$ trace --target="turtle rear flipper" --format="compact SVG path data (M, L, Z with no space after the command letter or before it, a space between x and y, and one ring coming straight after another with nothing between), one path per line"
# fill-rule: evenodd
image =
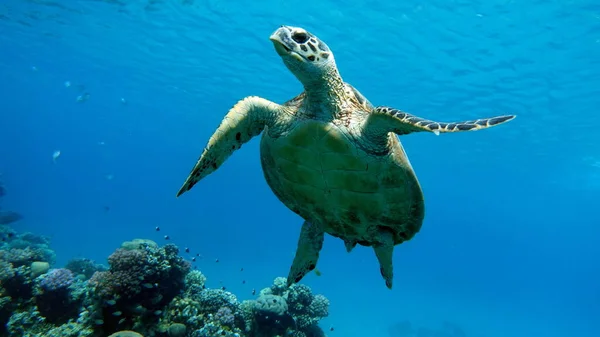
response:
M467 121L451 122L437 122L412 115L397 109L386 107L376 107L367 118L365 131L367 135L384 136L389 132L393 132L398 135L403 135L415 132L432 132L436 134L443 133L481 130L505 123L515 118L515 115L506 115Z
M321 227L306 221L305 221L302 227L295 256L287 279L287 285L290 286L295 283L298 283L304 276L315 268L318 261L320 251L322 248L324 240L324 232Z
M344 239L344 244L347 251L349 253L356 247L357 243L356 241L352 241L347 239L345 241Z
M265 99L254 96L250 96L241 100L231 108L217 129L211 137L197 162L183 185L177 193L177 197L188 191L199 181L218 169L234 151L238 150L244 144L254 137L259 135L266 127L274 125L275 121L280 114L282 109L280 105Z
M380 242L372 246L378 260L380 267L380 272L385 281L387 289L392 289L393 277L393 263L392 259L393 255L394 243L393 235L391 232L384 230L380 230L379 238Z

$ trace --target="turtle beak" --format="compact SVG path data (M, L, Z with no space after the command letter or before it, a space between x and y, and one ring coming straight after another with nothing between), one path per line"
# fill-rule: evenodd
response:
M268 38L272 41L277 52L280 56L288 55L292 52L293 48L290 44L291 40L290 35L290 30L285 26L281 26Z
M272 43L273 42L276 51L280 56L288 55L291 53L291 49L289 48L279 40L278 40L271 38Z

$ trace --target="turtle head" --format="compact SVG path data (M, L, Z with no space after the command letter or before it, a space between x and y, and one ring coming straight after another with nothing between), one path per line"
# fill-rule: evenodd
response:
M326 44L314 35L302 28L289 26L281 26L269 37L273 43L276 51L280 56L287 67L306 87L315 84L321 83L326 76L331 76L332 72L337 73L337 70L332 52Z

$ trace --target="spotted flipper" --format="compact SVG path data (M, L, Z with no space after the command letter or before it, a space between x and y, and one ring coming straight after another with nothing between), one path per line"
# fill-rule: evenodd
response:
M387 231L381 231L379 239L381 239L379 243L373 246L376 255L380 266L380 272L385 281L387 288L392 289L393 277L393 264L392 259L393 255L394 243L393 234Z
M515 118L515 115L506 115L467 121L453 122L438 122L429 120L412 115L397 109L386 107L376 107L372 112L367 123L369 132L380 133L394 132L398 135L403 135L415 132L432 132L436 134L443 133L468 131L472 131L484 129L505 123Z
M271 126L281 111L281 106L277 104L262 98L253 96L249 96L241 100L231 108L217 129L211 137L194 167L183 185L177 193L177 197L188 191L199 181L213 172L218 169L233 152L237 150L245 143L262 132L266 126Z
M295 256L287 279L287 285L290 286L295 283L298 283L304 276L315 268L318 261L320 251L323 245L324 237L324 231L319 227L307 221L305 221L302 227Z

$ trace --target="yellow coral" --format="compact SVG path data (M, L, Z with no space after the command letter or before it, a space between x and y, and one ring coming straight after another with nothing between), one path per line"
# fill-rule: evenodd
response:
M137 238L130 241L126 241L122 243L121 248L128 250L133 250L140 249L143 244L145 244L149 246L149 247L158 248L158 244L155 242L151 240L147 239L141 239Z

